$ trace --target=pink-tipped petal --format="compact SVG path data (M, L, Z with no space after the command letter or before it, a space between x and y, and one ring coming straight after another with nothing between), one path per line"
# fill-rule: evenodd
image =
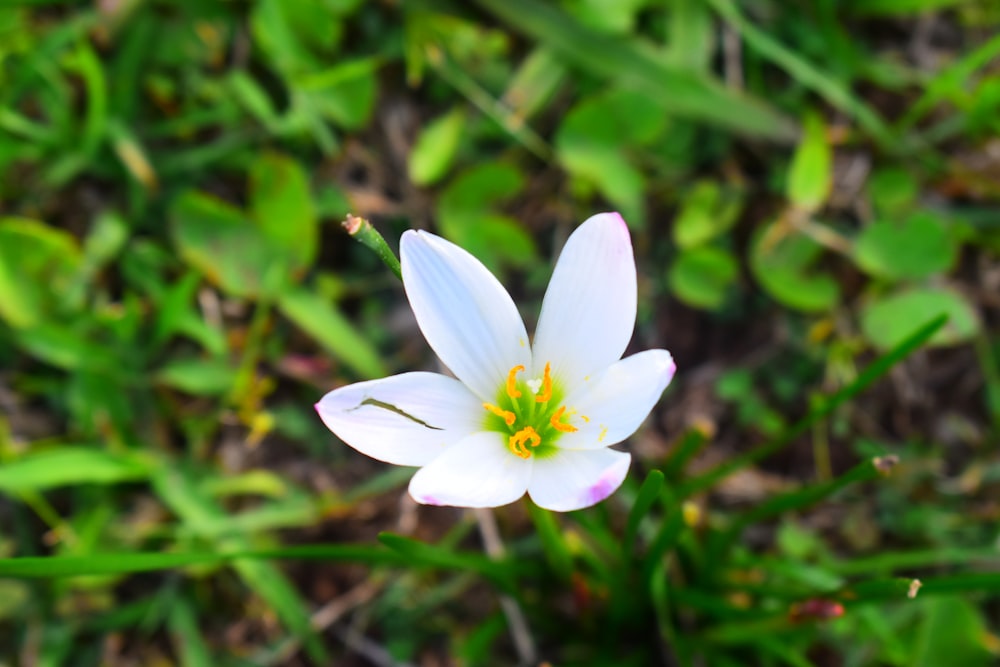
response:
M531 474L531 461L519 458L509 451L501 434L493 432L481 432L470 436L443 452L440 456L417 472L410 483L409 492L418 503L464 507L495 507L511 503L525 494Z
M631 338L636 317L637 297L637 280L630 235L624 221L618 213L605 213L591 217L576 229L567 241L558 260L544 298L533 346L535 374L540 375L545 362L551 362L553 378L570 390L585 377L600 371L621 358Z
M510 296L493 275L473 255L432 233L411 231L404 232L401 241L401 260L404 288L423 335L443 363L464 383L484 401L494 401L498 390L511 368L521 364L530 368L531 356L527 334L523 322Z
M581 383L566 400L571 423L579 430L561 435L557 446L566 449L596 449L611 446L630 436L644 421L672 379L676 368L673 358L667 350L648 350L628 357L613 364L603 373Z
M608 449L576 451L561 450L548 457L534 461L528 492L533 501L541 507L555 511L571 511L591 506L610 496L621 484L627 474L631 458L629 454Z
M375 459L398 465L421 466L433 460L447 448L482 428L483 409L480 400L458 380L436 373L414 372L349 385L327 393L315 406L325 425L351 447Z

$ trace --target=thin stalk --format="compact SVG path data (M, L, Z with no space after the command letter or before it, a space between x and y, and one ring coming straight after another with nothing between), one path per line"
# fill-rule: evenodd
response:
M538 664L538 654L536 645L524 614L516 600L508 594L499 594L499 600L501 608L507 620L512 640L519 657L519 663L525 666ZM490 509L478 508L473 510L487 554L495 561L503 560L505 556L505 551L494 515Z
M373 251L379 258L393 273L398 279L402 280L401 267L399 260L388 245L384 238L367 219L348 214L342 225L349 235Z
M943 314L921 327L896 347L871 364L849 385L822 402L796 423L782 436L775 440L761 444L745 453L718 465L680 487L677 495L686 497L712 487L724 478L781 450L811 428L813 424L826 417L843 404L866 389L879 378L932 337L949 319Z

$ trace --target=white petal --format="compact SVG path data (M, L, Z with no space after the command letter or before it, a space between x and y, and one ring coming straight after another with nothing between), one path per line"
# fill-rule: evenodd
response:
M590 506L604 500L620 486L627 473L631 458L629 454L608 449L584 451L574 451L560 450L554 455L534 461L528 492L533 501L541 507L556 511L570 511Z
M501 434L493 432L481 432L470 436L444 452L440 456L416 473L410 483L409 492L416 501L423 504L468 507L496 507L513 502L525 494L531 474L531 460L521 459L508 450Z
M398 465L420 466L429 463L449 446L482 429L484 413L481 402L458 380L437 373L414 372L349 385L329 392L315 406L326 426L351 447L375 459Z
M401 238L402 275L406 293L423 335L443 363L463 382L484 401L492 402L511 368L521 364L530 369L531 358L527 334L522 320L510 296L493 275L468 252L441 238L426 232L406 231Z
M632 336L636 315L637 289L636 273L630 236L624 221L618 213L604 213L589 218L568 239L558 260L544 298L533 346L534 374L540 375L545 363L551 361L553 378L564 386L571 387L584 377L600 371L621 358Z
M567 413L571 415L569 421L578 431L561 435L557 444L562 449L596 449L616 444L631 435L643 422L673 377L676 367L671 355L665 350L648 350L631 356L617 362L591 381L586 381L566 399Z

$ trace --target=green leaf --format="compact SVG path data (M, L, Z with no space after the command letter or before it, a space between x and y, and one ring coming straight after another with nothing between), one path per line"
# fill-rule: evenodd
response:
M915 667L939 667L943 665L960 665L970 667L993 665L996 660L986 644L991 635L980 611L973 603L960 597L929 598L923 601L923 619L917 630L917 635L913 644L914 652L909 664Z
M295 85L324 116L347 129L361 129L366 125L374 109L377 89L376 72L380 61L375 58L365 58L352 61L343 62L324 71L299 77L295 80Z
M48 578L121 574L179 568L193 565L214 564L230 558L227 554L214 552L168 553L128 553L102 553L82 556L28 557L0 559L0 577L9 578Z
M811 268L822 252L822 247L811 239L792 230L785 230L773 223L758 230L751 242L750 265L756 279L767 292L779 302L792 308L808 312L824 311L834 306L839 298L839 288L837 282L828 274L811 272Z
M271 99L257 80L244 70L233 70L228 76L226 81L227 87L238 102L260 122L269 127L274 127L278 120L278 115L275 110L274 105Z
M41 323L65 303L64 295L72 289L82 262L82 256L75 238L66 232L33 220L17 218L0 218L0 316L15 328L26 329Z
M270 562L257 559L238 559L233 562L233 567L242 577L248 586L270 606L285 625L304 641L309 654L314 663L330 664L323 646L311 625L309 610L305 601L283 572Z
M688 479L678 493L684 497L712 487L731 474L768 457L793 442L847 401L860 393L914 351L926 343L945 325L947 318L941 315L915 330L896 346L867 366L850 384L824 400L814 403L808 414L793 425L780 437L757 446L728 460L693 478Z
M373 343L358 332L350 322L331 304L318 295L303 288L295 288L287 291L279 297L278 307L284 315L362 377L371 378L385 376L387 372Z
M670 14L667 20L668 39L665 60L679 67L703 73L710 70L717 46L716 29L712 15L707 5L701 0L674 0L663 8Z
M87 40L80 40L77 49L68 56L66 60L68 67L80 75L86 89L86 108L84 116L79 148L86 156L92 156L105 138L108 120L108 109L107 82L104 69L98 56Z
M593 29L603 32L618 34L627 34L632 31L639 11L647 4L647 0L571 0L564 3L568 12L582 23Z
M462 226L464 216L476 217L520 193L525 184L524 174L516 167L504 162L492 162L479 165L463 172L449 184L440 197L438 211L442 226L454 230Z
M556 134L555 145L558 160L569 173L593 184L603 197L621 209L624 216L633 225L642 226L645 216L643 196L646 182L640 170L633 164L626 152L629 148L646 144L656 139L666 127L666 120L660 108L646 96L633 90L615 89L581 101L564 118Z
M423 186L430 185L440 180L448 171L455 159L466 123L466 115L463 107L457 105L449 112L431 121L419 134L408 160L408 172L412 183Z
M204 539L218 538L216 547L220 551L251 551L248 538L229 530L231 519L194 481L187 471L180 468L161 466L151 475L151 482L158 496L181 520L185 529ZM231 564L247 585L273 608L280 620L305 642L311 656L318 664L327 664L330 660L321 658L324 652L312 629L305 603L283 573L270 563L254 558L236 558Z
M902 291L873 301L861 310L861 327L867 338L876 346L882 348L894 347L904 340L916 329L943 314L948 317L948 324L936 332L927 344L939 346L955 345L970 340L979 332L980 323L976 312L963 296L956 292L942 288L916 288Z
M673 227L673 239L680 248L691 248L704 244L728 230L736 221L742 209L743 204L742 197L736 193L727 191L715 181L703 180L696 183L684 197Z
M342 544L297 546L266 550L243 550L194 552L116 553L97 553L85 555L38 557L0 558L0 578L48 578L122 574L182 568L188 566L224 563L236 558L251 559L297 559L333 562L357 562L372 565L406 565L405 558L382 546Z
M0 621L19 617L28 612L28 606L32 599L32 591L25 583L16 581L0 580Z
M250 23L255 43L262 50L277 69L287 75L310 70L318 66L321 61L322 51L333 49L342 31L341 24L334 15L326 10L322 2L287 2L283 0L261 0L255 4Z
M854 14L869 16L901 16L932 13L965 4L969 4L972 0L853 0L849 3L849 11Z
M832 187L832 152L827 139L825 126L818 116L808 115L804 123L801 141L793 157L788 177L787 196L790 202L800 209L809 213L817 211L824 205Z
M877 221L864 228L855 245L856 260L859 266L872 275L893 279L916 279L948 271L953 265L957 257L956 248L944 223L932 213L915 213L900 224L886 221Z
M914 176L907 170L901 167L886 167L874 171L868 179L868 190L877 214L884 218L897 217L913 204L919 196L919 184Z
M625 555L630 555L641 521L648 514L654 503L659 498L664 479L664 474L658 470L652 470L642 484L628 516L623 542Z
M82 447L62 447L29 454L13 460L6 461L0 468L0 492L12 494L34 491L40 491L62 486L82 484L111 484L134 481L147 477L156 464L152 457L129 453L114 454L95 449Z
M533 503L527 504L529 514L533 522L545 556L553 573L564 581L569 581L573 572L573 557L559 524L553 512L538 506Z
M211 281L230 293L242 297L257 297L277 293L288 279L288 261L282 249L277 248L247 216L237 208L212 196L198 192L188 191L175 199L170 208L170 215L174 240L183 258Z
M739 133L784 141L790 140L795 134L794 124L763 101L738 92L707 76L669 65L651 49L589 28L574 21L553 5L537 0L475 0L478 4L517 30L533 38L585 71L645 95L665 112L720 126Z
M760 28L745 18L733 0L705 0L708 4L739 32L753 50L785 71L802 86L815 92L832 105L848 114L883 144L889 145L894 137L877 113L841 81L804 58L800 54L774 39L771 32Z
M168 361L156 374L156 382L193 395L208 396L220 396L233 386L236 376L236 369L223 359L186 358Z
M56 367L68 370L86 369L107 372L119 369L120 363L112 348L90 341L85 332L78 332L72 327L53 324L45 324L19 331L16 338L20 347L33 356Z
M518 222L493 210L496 206L520 193L526 183L520 169L506 163L494 162L476 166L464 172L451 182L440 197L438 205L438 220L443 235L469 251L495 272L504 264L527 267L537 255L532 237Z
M183 667L212 667L215 663L212 658L210 650L201 633L195 608L187 599L174 597L169 606L167 626L177 654Z
M98 215L90 229L84 242L83 251L84 262L86 266L85 273L92 274L116 258L123 248L128 240L129 232L128 224L122 216L115 212L108 211Z
M513 592L514 586L513 580L514 568L510 563L492 560L480 554L454 551L383 531L379 536L379 540L389 548L407 557L410 561L412 567L426 567L475 572L485 577L508 592Z
M669 273L669 281L672 290L678 298L691 306L713 310L723 306L727 292L734 282L738 273L738 266L734 257L725 250L707 246L684 250L672 264Z
M249 178L250 214L268 242L288 256L288 268L299 275L311 266L316 255L318 238L317 217L306 173L300 164L292 158L271 152L264 152L252 164Z
M503 101L519 118L528 119L545 108L566 78L568 71L562 62L550 49L538 47L524 59L510 80L503 96Z

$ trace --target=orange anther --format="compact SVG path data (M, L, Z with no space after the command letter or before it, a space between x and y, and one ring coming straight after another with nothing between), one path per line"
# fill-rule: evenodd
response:
M501 409L500 407L487 403L483 403L483 407L488 411L504 419L505 423L509 426L513 425L514 421L516 420L516 416L513 412Z
M506 382L506 392L509 397L513 399L521 398L522 392L516 388L516 373L526 370L523 365L517 365L510 370Z
M511 436L508 441L509 447L514 454L525 459L529 458L531 454L525 441L530 441L530 447L538 447L541 443L541 437L532 427L528 426Z
M550 423L552 427L559 431L568 433L577 431L578 429L570 424L559 422L566 409L565 406L560 406L552 416L550 420Z
M542 386L540 394L536 396L535 400L540 403L549 401L551 399L552 391L551 366L548 361L545 366L542 382Z

